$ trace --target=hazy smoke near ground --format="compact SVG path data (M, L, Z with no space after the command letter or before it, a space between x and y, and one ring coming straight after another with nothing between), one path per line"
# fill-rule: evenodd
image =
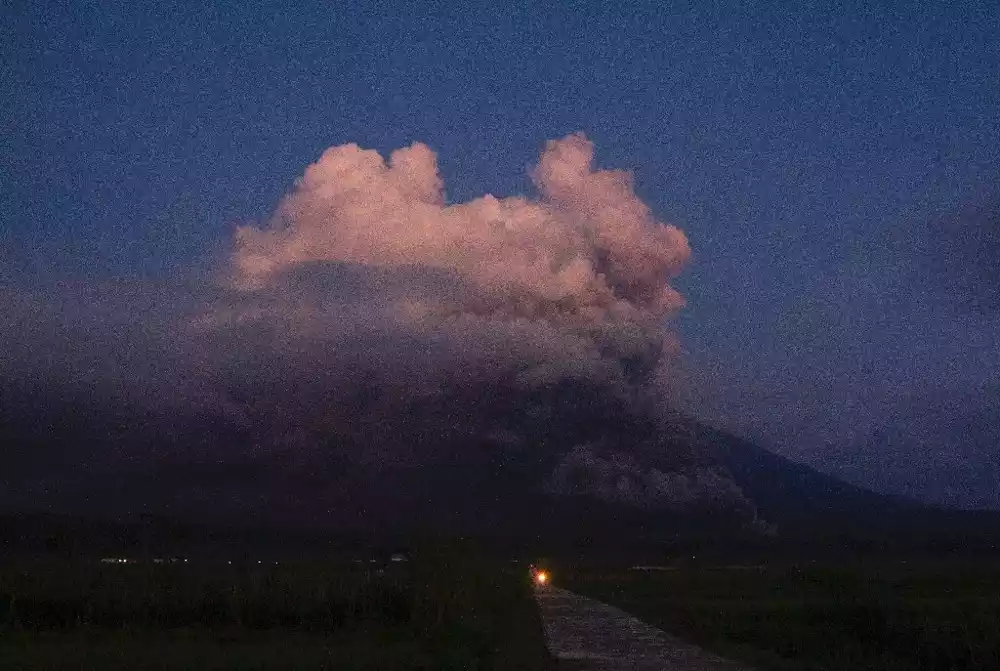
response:
M619 453L603 454L589 446L577 446L563 457L547 484L549 491L559 494L576 494L589 495L608 502L625 504L634 507L656 509L683 510L695 507L705 508L738 506L743 504L743 494L733 482L713 469L704 467L691 468L684 472L664 471L640 462L632 455Z

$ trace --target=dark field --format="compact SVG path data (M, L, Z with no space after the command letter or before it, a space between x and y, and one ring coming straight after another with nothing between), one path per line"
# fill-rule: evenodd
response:
M658 627L730 658L742 660L762 671L844 670L1000 670L1000 564L903 562L899 563L828 566L817 564L715 567L677 566L664 570L562 570L557 579L560 586L611 603Z
M262 564L199 563L102 565L97 562L51 562L0 567L0 669L527 669L550 669L537 613L524 567L468 557L460 553L440 553L406 562Z

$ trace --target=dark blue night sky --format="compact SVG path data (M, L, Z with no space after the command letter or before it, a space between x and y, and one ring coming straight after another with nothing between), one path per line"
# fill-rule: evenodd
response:
M685 230L695 256L676 284L689 303L678 322L686 370L676 403L791 457L866 485L968 506L1000 506L1000 5L990 2L803 3L799 2L318 3L260 2L61 3L13 1L0 10L0 261L4 280L14 284L62 278L158 277L208 263L225 249L237 224L265 218L300 173L329 146L352 142L384 153L419 140L437 152L449 202L533 192L528 173L546 140L582 130L596 144L599 164L633 171L637 190L658 216Z

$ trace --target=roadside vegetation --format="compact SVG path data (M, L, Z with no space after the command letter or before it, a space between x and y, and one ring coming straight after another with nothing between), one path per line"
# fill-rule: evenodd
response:
M187 562L104 564L97 562L52 561L0 567L0 669L427 669L546 669L550 666L525 567L470 556L467 551L438 549L416 554L411 561L276 563Z
M1000 565L994 563L954 562L900 562L830 566L817 563L724 567L679 565L650 570L560 569L559 585L611 603L673 634L728 657L746 662L761 671L946 671L956 670L983 671L1000 669Z

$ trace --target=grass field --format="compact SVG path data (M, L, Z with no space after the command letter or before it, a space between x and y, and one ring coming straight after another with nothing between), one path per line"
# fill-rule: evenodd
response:
M560 585L613 604L665 630L731 658L743 660L762 671L801 671L810 670L849 671L1000 670L1000 565L983 563L900 562L896 563L828 566L816 563L735 567L675 566L662 570L561 569L558 580Z
M551 669L524 568L471 557L463 552L431 552L401 563L279 564L249 564L203 563L102 565L96 562L53 562L0 568L0 668L5 669L481 669Z

